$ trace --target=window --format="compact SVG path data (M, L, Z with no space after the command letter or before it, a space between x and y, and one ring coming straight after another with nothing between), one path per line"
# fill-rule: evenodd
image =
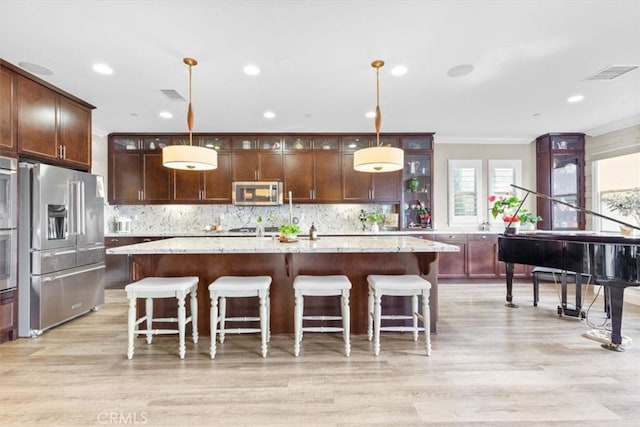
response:
M640 163L640 153L635 153L594 161L593 167L595 180L594 185L593 199L595 211L607 216L627 223L634 224L635 220L631 217L626 217L617 212L610 209L602 199L608 195L617 193L622 194L636 187L640 187L640 168L637 167ZM599 217L593 217L595 228L602 231L619 232L620 228L619 224Z
M480 191L482 171L482 164L480 160L449 160L449 222L451 225L456 224L478 224L481 222L480 207Z
M493 195L498 197L510 194L515 194L522 198L524 196L510 186L513 184L520 186L522 185L522 164L521 160L488 160L488 196ZM489 220L497 221L500 219L495 219L489 214ZM490 204L487 208L491 208Z

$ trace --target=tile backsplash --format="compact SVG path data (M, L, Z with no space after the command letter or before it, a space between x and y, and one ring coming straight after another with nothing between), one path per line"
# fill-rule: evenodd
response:
M242 227L255 227L258 216L262 217L266 227L279 226L289 221L290 209L289 205L273 206L193 205L105 205L105 233L114 233L116 217L127 217L132 219L132 233L153 234L191 232L201 231L213 224L220 225L226 230ZM301 229L306 233L313 221L319 233L361 231L362 227L359 217L361 210L368 212L397 213L397 205L349 204L294 204L291 210L294 217L298 218ZM275 220L266 220L271 215ZM371 227L368 222L365 227Z

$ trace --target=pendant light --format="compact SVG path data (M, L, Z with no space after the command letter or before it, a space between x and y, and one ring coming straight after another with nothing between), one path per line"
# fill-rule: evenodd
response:
M163 148L162 153L163 166L174 169L187 170L211 170L217 168L217 152L213 149L193 145L192 140L192 133L194 118L192 107L192 67L198 64L194 58L184 58L183 62L189 66L189 100L187 118L187 122L189 133L189 145L169 145Z
M380 60L376 60L372 62L371 66L376 69L376 114L375 118L376 146L365 148L358 150L354 153L354 170L362 172L379 173L397 171L403 169L404 161L404 153L400 148L392 147L384 147L380 145L380 138L381 116L379 97L379 69L384 65L384 61Z

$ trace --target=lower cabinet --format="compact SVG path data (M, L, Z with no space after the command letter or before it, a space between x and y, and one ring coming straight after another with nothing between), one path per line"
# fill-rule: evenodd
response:
M506 268L504 263L498 260L498 234L492 233L438 233L430 237L437 241L458 246L461 251L456 253L439 253L438 278L444 278L491 279L506 277ZM531 267L526 265L514 264L514 277L529 277L531 273Z
M122 289L126 284L130 283L130 261L128 255L111 255L107 254L105 257L105 274L104 279L105 285L105 289ZM107 249L115 247L128 245L162 239L162 237L155 236L151 237L112 236L110 237L105 237L105 248Z
M0 343L14 340L18 338L18 304L17 299L18 295L16 289L6 290L7 291L0 292Z
M437 234L433 235L434 240L443 243L454 245L460 248L460 252L443 252L438 254L438 278L467 278L467 237L465 233L447 233L445 234Z

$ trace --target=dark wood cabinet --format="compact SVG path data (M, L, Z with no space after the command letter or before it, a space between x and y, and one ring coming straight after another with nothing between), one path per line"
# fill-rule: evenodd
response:
M303 152L284 153L284 195L287 200L291 191L293 201L298 202L309 202L314 201L315 179L315 156L313 152L309 151Z
M353 168L353 153L343 153L342 158L342 174L343 200L349 202L380 202L399 203L401 196L401 185L402 171L382 173L375 174L356 171Z
M57 160L59 152L57 141L56 111L57 95L48 89L26 78L19 76L17 82L18 104L18 120L17 133L20 144L19 150L21 154L43 157L52 160Z
M232 175L233 181L283 181L283 160L281 151L276 152L253 150L247 150L245 151L234 151L232 154Z
M0 59L0 153L14 157L19 156L84 171L91 171L91 111L93 106L65 92L13 65Z
M3 67L0 67L0 153L14 158L17 154L16 121L16 75Z
M18 293L16 289L6 290L7 291L0 292L0 343L14 340L18 338Z
M88 171L91 165L91 109L63 96L40 84L22 76L17 76L17 131L18 151L20 155L43 160L77 169Z
M549 133L536 138L536 165L537 169L536 182L537 191L563 201L583 208L585 207L584 134L578 133ZM585 230L585 216L584 212L550 200L538 198L537 203L537 214L544 219L536 224L540 230Z
M498 266L497 248L498 238L497 234L467 234L467 268L468 278L494 278L499 275Z
M343 201L341 170L343 165L341 163L342 157L338 151L318 151L314 153L315 180L314 201L320 203L324 203L339 202Z
M216 149L218 153L218 169L205 172L174 171L161 166L161 149L170 144L190 144L188 135L110 134L109 139L109 204L174 203L231 203L231 185L233 181L283 181L286 201L290 190L296 203L346 203L365 202L399 204L403 200L402 171L377 174L357 172L353 169L353 155L356 150L370 146L373 136L314 134L309 135L237 134L193 135L192 144ZM423 156L425 148L431 148L432 134L381 134L381 143L394 146L403 145ZM425 195L431 193L432 155L422 158Z
M162 139L163 142L156 142L156 138L149 138L125 137L118 136L110 138L109 173L109 204L158 204L171 203L173 198L173 170L163 167L161 148L162 144L166 144L166 139ZM140 150L139 147L147 147Z
M339 138L322 137L312 143L316 146L313 150L307 149L303 151L294 148L291 152L285 151L284 156L284 170L285 198L288 198L289 191L292 191L293 201L300 203L308 202L325 203L342 201L342 185L341 154L338 150L339 146ZM294 143L303 144L297 138ZM285 147L290 147L287 143L285 138Z
M459 253L439 253L439 268L438 277L443 278L493 279L505 277L505 263L498 261L498 234L494 233L438 233L433 235L433 239L440 242L455 245L461 248ZM514 269L514 277L524 278L530 276L531 270L528 266L515 264Z
M91 110L83 107L74 102L60 96L59 103L59 145L62 153L61 158L68 165L73 165L90 171L91 161Z
M442 252L438 254L438 278L467 278L467 241L466 234L460 233L445 233L433 235L434 240L445 243L457 246L460 248L460 252Z
M218 152L217 156L218 160L218 169L199 172L179 170L173 171L173 192L174 196L173 201L179 203L223 203L230 204L232 200L231 157L231 153L224 153Z

